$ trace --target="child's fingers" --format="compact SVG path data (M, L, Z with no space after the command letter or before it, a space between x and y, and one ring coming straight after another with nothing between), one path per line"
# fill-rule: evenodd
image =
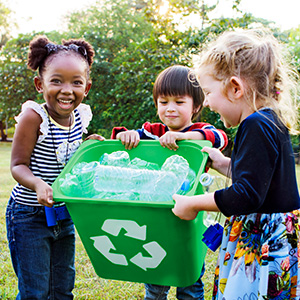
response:
M44 205L42 206L52 207L55 202L53 201L52 196L48 196L43 197L38 197L38 200L39 204Z
M173 138L173 137L166 135L162 137L159 140L162 147L167 147L168 149L176 151L179 148L177 144L176 143L176 139Z
M125 149L130 150L133 148L137 147L137 144L138 146L140 140L139 135L137 132L133 132L129 133L123 136L122 135L123 141L121 138L121 140L124 146L125 144Z
M89 140L91 139L96 140L102 141L106 139L100 135L96 134L91 134L91 135L87 137L84 141Z
M204 152L205 152L209 154L211 153L212 148L206 146L204 147L203 147L201 151Z
M36 190L38 203L45 206L52 207L54 203L53 198L53 192L52 187L47 184L46 182L42 181L41 180L37 186Z
M45 201L43 205L48 207L52 207L55 202L53 200L49 199Z

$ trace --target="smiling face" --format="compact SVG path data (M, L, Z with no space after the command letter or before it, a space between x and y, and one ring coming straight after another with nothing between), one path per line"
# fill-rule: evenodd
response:
M236 126L253 111L246 102L243 98L243 91L244 86L242 80L234 76L231 77L228 86L224 89L223 82L214 78L211 74L211 69L207 68L206 70L202 70L198 79L204 93L205 98L203 105L210 108L210 110L219 113L223 122L225 127L228 128Z
M157 103L157 110L160 120L168 127L170 131L180 131L189 126L192 125L192 116L196 111L193 106L193 101L192 97L188 96L159 96Z
M87 63L76 55L72 54L70 55L57 55L50 60L43 72L43 77L35 77L35 84L38 92L42 93L47 105L47 109L51 117L60 124L64 125L69 122L69 118L72 112L82 101L87 94L91 86L90 82L87 78Z
M227 97L226 98L222 92L222 82L214 79L213 77L207 74L202 74L199 81L203 91L205 97L203 105L210 108L210 110L220 114L222 122L223 122L225 127L229 128L233 126L231 118L232 118L231 104Z

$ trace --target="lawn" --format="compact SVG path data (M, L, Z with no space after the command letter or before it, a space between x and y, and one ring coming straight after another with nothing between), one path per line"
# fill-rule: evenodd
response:
M96 275L82 244L77 235L76 250L76 279L74 293L76 299L105 299L109 300L114 299L144 299L144 284L112 280L108 280L100 278ZM15 299L17 292L17 282L16 277L12 268L6 237L5 216L5 212L6 206L11 190L15 183L9 171L9 167L11 143L0 143L0 172L1 176L0 187L0 299ZM206 257L206 271L203 279L205 284L205 299L211 299L213 275L217 257L217 253L209 251ZM168 299L176 299L175 294L175 288L171 288L170 294Z

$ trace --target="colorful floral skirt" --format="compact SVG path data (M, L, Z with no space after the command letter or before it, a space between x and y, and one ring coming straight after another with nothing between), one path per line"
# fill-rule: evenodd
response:
M219 252L218 263L216 269L213 295L213 299L224 300L235 300L278 299L282 300L293 299L300 300L300 209L290 213L256 214L237 216L233 216L227 219L225 223L223 237Z

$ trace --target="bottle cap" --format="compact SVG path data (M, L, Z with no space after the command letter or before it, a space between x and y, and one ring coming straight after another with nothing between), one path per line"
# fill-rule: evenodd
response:
M200 177L199 179L200 183L204 186L208 186L211 185L214 179L214 177L207 173L203 173Z
M190 181L187 179L186 178L181 186L181 190L186 192L187 191L189 190L190 186Z

